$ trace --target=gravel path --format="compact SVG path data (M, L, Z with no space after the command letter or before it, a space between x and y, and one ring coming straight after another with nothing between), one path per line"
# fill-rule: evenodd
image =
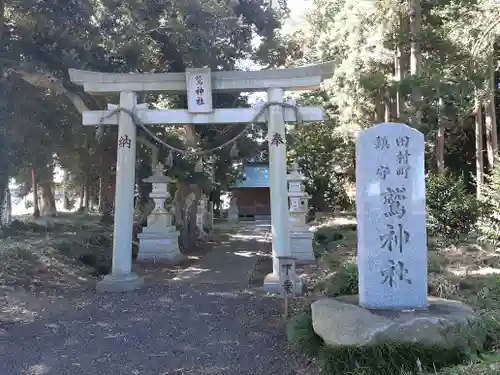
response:
M36 375L46 374L63 375L126 375L196 375L223 374L282 375L305 374L302 361L288 349L283 327L284 321L281 316L282 303L278 300L262 295L258 289L248 289L248 282L218 283L206 282L206 276L199 282L195 279L159 282L154 280L137 293L98 295L87 290L78 295L66 296L64 303L38 319L25 323L11 323L0 327L0 374L11 375L23 374ZM219 269L210 269L211 273L224 275L225 256L235 257L234 248L258 249L262 247L262 226L256 230L257 235L233 241L227 246L207 255L207 263L214 264L213 259L219 259ZM255 258L246 254L248 267L255 263ZM203 258L197 268L203 269Z

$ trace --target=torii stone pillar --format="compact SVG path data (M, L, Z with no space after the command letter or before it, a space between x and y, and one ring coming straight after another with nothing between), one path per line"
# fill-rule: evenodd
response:
M271 204L271 219L273 244L272 248L273 256L273 273L266 276L264 283L264 290L268 292L280 293L282 290L280 275L280 263L278 257L287 256L291 256L291 251L289 233L289 225L287 183L286 149L285 138L285 123L283 117L283 108L276 106L269 108L269 123L268 127L269 139L269 160ZM268 90L268 100L271 102L283 102L284 96L283 90L279 88L272 88ZM299 294L302 287L301 279L295 279L296 288L295 294Z
M333 62L296 68L258 71L212 72L207 68L187 69L185 73L154 73L140 74L100 73L70 69L69 74L72 81L83 86L85 91L95 94L120 93L120 107L133 111L143 124L232 124L263 123L269 118L270 169L272 214L273 273L266 277L264 289L273 292L280 292L278 256L290 256L290 244L288 234L288 200L286 184L286 168L285 121L298 121L292 109L273 106L258 118L253 118L260 108L212 109L212 92L244 92L267 91L270 101L283 102L284 90L309 90L318 87L324 79L332 77L333 71ZM87 111L82 114L84 125L119 125L116 196L115 201L115 220L112 274L105 277L98 285L97 291L126 291L138 288L143 281L131 271L133 198L135 171L135 155L136 129L129 115L123 112L115 114L109 111ZM149 110L143 105L137 105L135 91L165 91L188 94L188 110ZM320 121L324 118L322 108L300 108L301 121Z
M97 292L116 292L131 291L139 288L143 283L143 279L131 271L132 262L131 249L131 242L133 234L134 195L135 187L136 141L136 127L131 117L123 113L119 115L118 135L115 197L112 265L111 274L105 276L96 286ZM137 104L137 97L135 92L120 92L120 107L133 110ZM122 251L129 248L131 251Z

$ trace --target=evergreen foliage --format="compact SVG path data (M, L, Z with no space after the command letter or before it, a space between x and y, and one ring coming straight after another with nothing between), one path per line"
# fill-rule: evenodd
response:
M498 163L493 170L487 180L487 182L483 187L480 200L483 208L483 210L478 227L480 234L480 240L491 244L495 246L500 246L500 163Z

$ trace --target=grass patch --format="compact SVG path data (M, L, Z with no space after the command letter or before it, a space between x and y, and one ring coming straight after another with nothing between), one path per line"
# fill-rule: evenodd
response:
M100 224L98 217L76 214L62 214L49 220L51 225L44 225L44 218L35 219L27 217L16 220L7 228L3 232L3 237L0 241L0 283L7 285L16 285L23 288L32 287L75 285L91 276L97 276L109 273L111 268L111 257L112 241L110 228Z
M108 235L102 234L93 234L91 233L83 237L76 237L73 239L66 239L59 242L54 245L58 250L67 255L74 258L84 264L93 268L96 276L109 274L111 271L112 260L109 251L112 245L111 239Z
M304 311L297 314L290 319L287 324L287 339L297 347L303 350L307 354L315 357L319 355L321 349L324 345L323 341L314 331L312 325L312 317L310 309L305 311Z
M340 265L336 272L328 277L316 283L315 288L316 290L329 297L336 297L342 295L353 295L358 294L358 272L356 264L352 263L346 263L341 265ZM334 261L335 257L331 259Z
M370 347L331 347L325 344L319 336L313 331L311 311L307 310L298 314L289 321L287 327L287 337L296 346L312 356L317 357L326 375L343 375L347 374L358 375L385 375L418 374L424 371L432 372L450 365L463 363L471 357L466 349L460 348L447 348L415 345L399 345L388 343Z
M1 236L3 238L13 237L22 235L26 233L46 233L49 229L44 226L38 224L34 222L17 220L15 220L7 227L2 229Z
M455 366L455 367L443 369L439 374L442 375L496 375L500 374L500 354L492 354L485 356L479 361L465 365Z

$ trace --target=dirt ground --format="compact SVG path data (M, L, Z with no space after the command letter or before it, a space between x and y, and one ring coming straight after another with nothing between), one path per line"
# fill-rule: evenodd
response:
M316 364L293 350L287 343L281 300L262 292L262 285L254 285L248 280L258 257L268 245L268 226L235 228L220 225L212 232L212 240L188 254L188 261L176 267L154 266L135 266L145 278L145 287L133 293L100 295L94 292L95 283L107 266L110 249L110 228L100 225L97 218L63 215L56 219L54 227L48 231L31 223L20 224L0 241L1 250L0 277L0 374L87 375L109 373L120 375L187 375L238 374L315 375L319 373Z

